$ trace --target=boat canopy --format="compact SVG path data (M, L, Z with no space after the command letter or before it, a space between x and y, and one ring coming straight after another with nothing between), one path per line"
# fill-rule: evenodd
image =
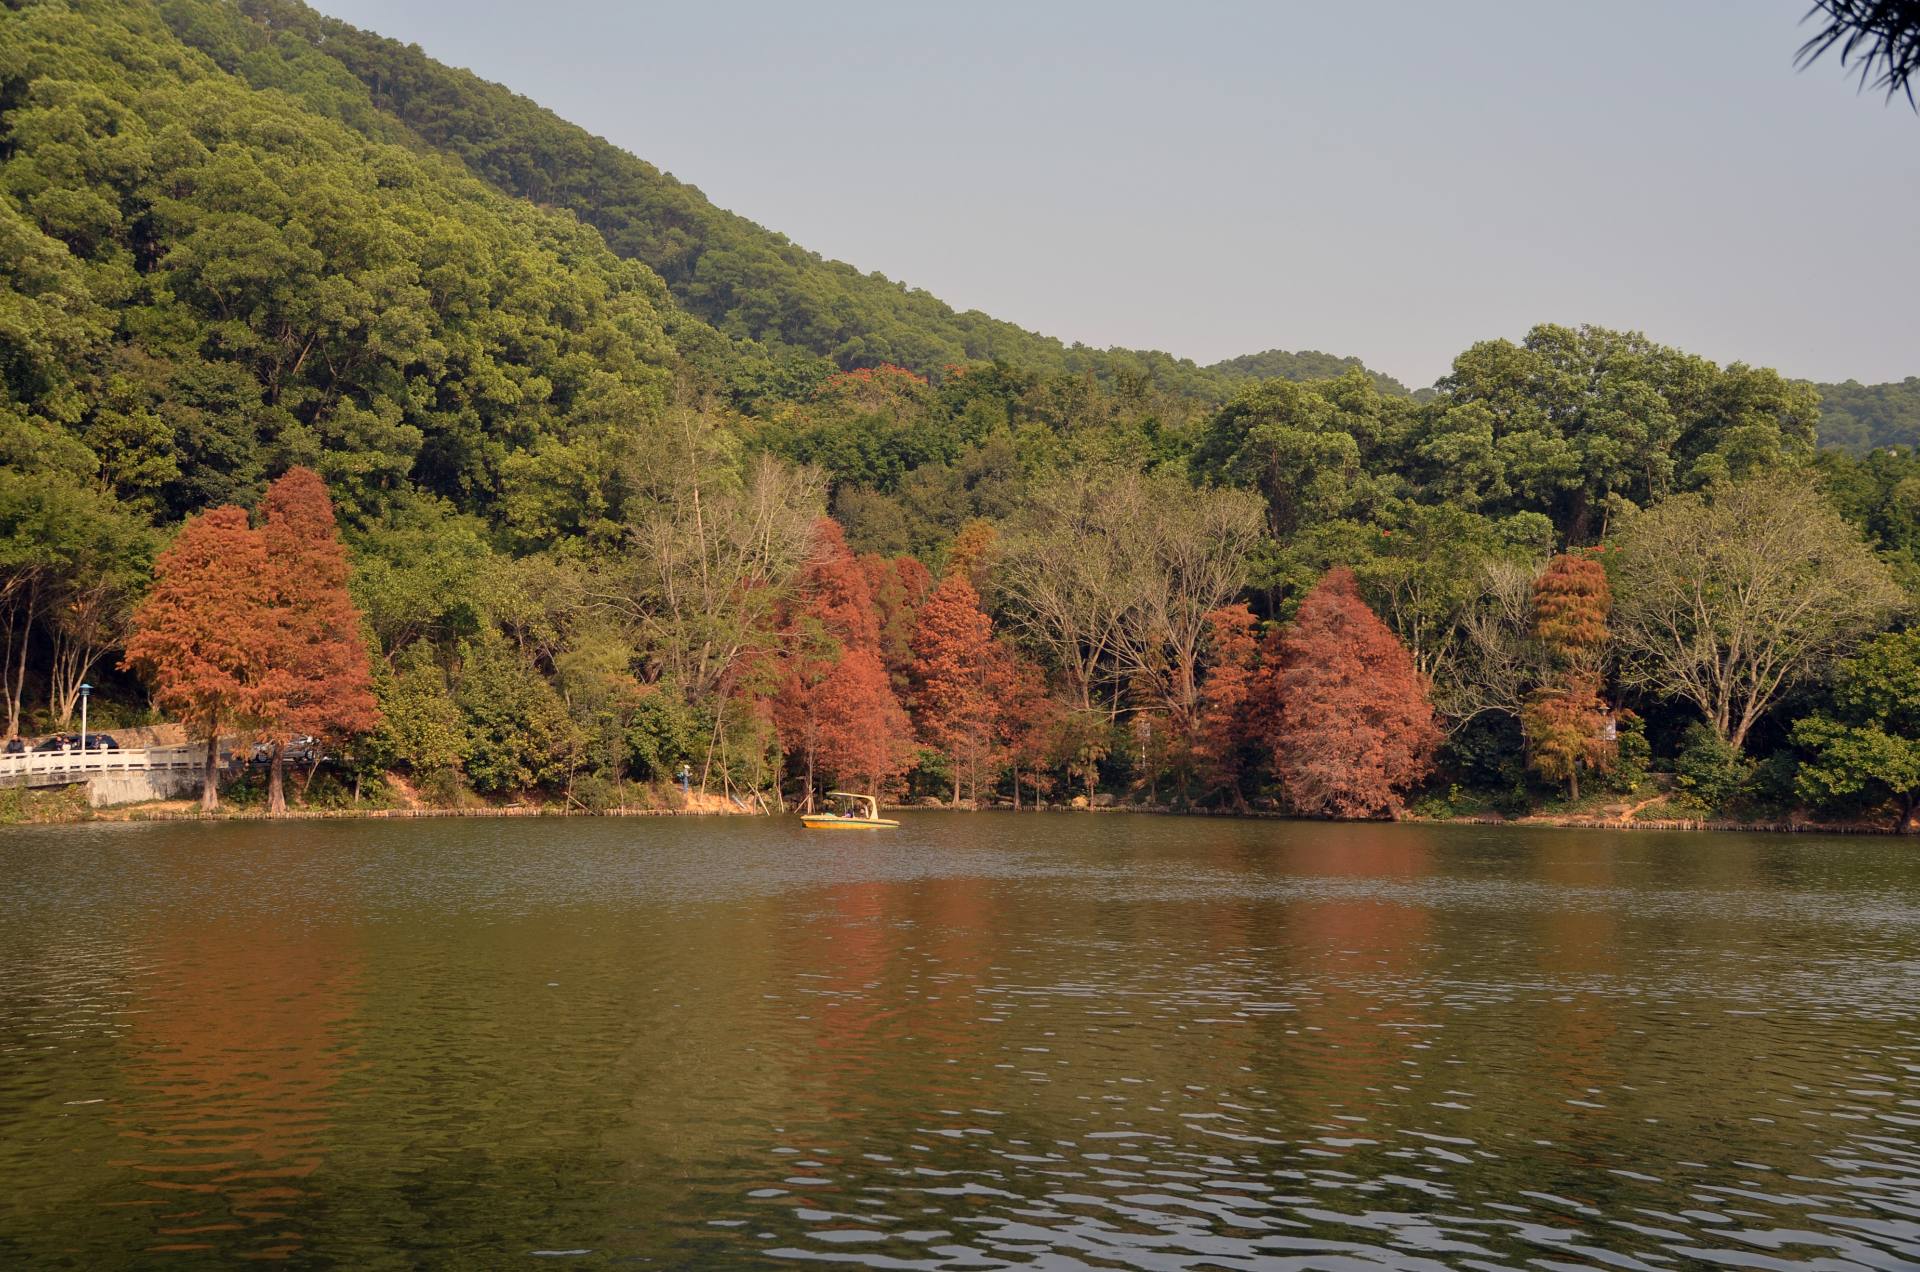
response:
M872 818L878 818L878 807L876 798L869 795L840 791L828 791L827 796L831 799L842 799L865 808L865 817Z

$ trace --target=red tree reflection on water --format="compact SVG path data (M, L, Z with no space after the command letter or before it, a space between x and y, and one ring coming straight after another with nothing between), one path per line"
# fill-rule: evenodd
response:
M306 1244L301 1208L313 1198L307 1182L322 1167L325 1137L338 1100L337 1083L353 1055L346 1025L357 1009L362 979L361 952L339 931L267 912L227 918L173 913L137 951L144 970L126 1044L127 1084L144 1096L120 1129L135 1151L111 1165L137 1173L153 1197L139 1204L152 1206L154 1251L218 1251L230 1257L285 1258Z

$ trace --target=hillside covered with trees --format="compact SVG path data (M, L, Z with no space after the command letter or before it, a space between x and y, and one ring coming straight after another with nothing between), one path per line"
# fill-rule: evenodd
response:
M958 801L1108 799L1361 817L1591 797L1595 784L1632 791L1657 766L1695 811L1808 808L1829 816L1904 815L1920 788L1920 734L1891 686L1917 671L1904 625L1920 575L1920 463L1872 416L1864 441L1826 452L1820 391L1768 369L1715 363L1628 332L1552 325L1471 345L1421 397L1348 359L1274 351L1204 369L1160 355L1073 349L810 255L500 88L280 0L77 0L0 10L0 666L10 735L67 726L84 680L108 723L166 717L279 748L318 734L343 761L307 798L555 799L594 809L664 798L672 774L741 801L801 801L828 783Z

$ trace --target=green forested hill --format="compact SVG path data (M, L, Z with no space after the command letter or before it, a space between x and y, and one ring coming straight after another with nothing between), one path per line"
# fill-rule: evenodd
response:
M1393 377L1368 368L1356 357L1343 357L1318 351L1291 352L1274 348L1260 353L1244 355L1213 364L1206 369L1233 382L1270 379L1303 381L1335 379L1351 370L1359 370L1369 377L1380 392L1392 396L1413 396L1403 383Z
M1920 377L1909 377L1902 381L1865 386L1855 381L1816 385L1821 397L1820 444L1859 454L1886 446L1920 446Z
M591 228L494 191L453 163L381 141L307 110L295 97L254 91L175 39L152 7L136 4L32 5L0 16L0 326L5 328L5 462L23 468L68 467L163 521L223 500L252 498L266 476L299 462L317 466L355 517L373 516L412 487L470 509L505 502L531 510L555 481L611 483L613 424L658 417L675 376L728 365L728 342L679 310L655 273L615 255ZM606 489L579 505L604 510L619 492Z
M894 363L926 374L948 364L1000 359L1037 370L1148 373L1159 387L1206 394L1210 377L1192 362L1157 353L1094 350L1044 337L974 311L958 312L929 294L820 256L709 202L699 191L503 87L436 62L421 51L327 18L292 0L167 0L163 11L181 37L257 87L279 88L355 126L394 138L407 134L458 159L497 188L542 204L570 209L601 232L617 254L647 263L687 309L728 335L761 343L773 350L828 357L843 368Z
M180 37L256 87L280 89L370 135L432 148L455 158L497 188L540 204L565 207L599 230L617 254L644 262L660 275L681 305L728 336L764 347L785 370L761 371L789 390L809 374L793 357L827 358L843 370L892 363L926 374L969 361L1002 361L1040 373L1090 373L1109 385L1129 377L1190 398L1217 402L1240 380L1260 378L1330 378L1359 363L1357 359L1276 351L1210 368L1154 351L1096 350L1034 333L976 311L958 312L928 293L826 258L708 201L699 191L502 86L436 62L420 50L326 17L293 0L166 0L162 9ZM1383 391L1405 393L1390 377L1378 376Z

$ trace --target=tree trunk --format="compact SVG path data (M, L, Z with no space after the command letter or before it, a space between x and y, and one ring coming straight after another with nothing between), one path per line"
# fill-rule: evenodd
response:
M210 722L208 741L203 776L203 785L201 797L201 809L205 812L215 811L218 806L218 736L217 723Z
M19 584L22 598L8 608L5 629L5 648L6 662L0 672L4 672L4 692L7 714L7 734L9 738L19 736L23 707L24 687L29 645L38 605L39 590L37 580L30 578Z
M1580 798L1578 771L1578 765L1576 762L1570 769L1569 775L1570 789L1570 801L1577 802Z
M284 787L284 744L277 740L272 743L268 790L268 812L270 816L280 816L285 814L287 808Z
M1020 796L1020 770L1016 764L1012 769L1013 797L1013 811L1017 813L1021 809Z

